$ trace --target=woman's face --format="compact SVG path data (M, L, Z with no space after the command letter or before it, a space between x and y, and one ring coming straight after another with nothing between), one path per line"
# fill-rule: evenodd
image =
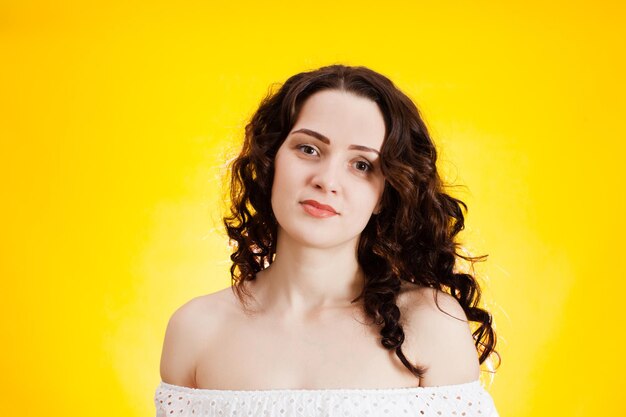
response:
M316 93L306 100L295 124L277 152L271 202L273 210L279 225L279 233L288 233L292 238L307 246L331 247L356 240L367 224L373 212L377 212L385 183L381 170L379 153L385 136L385 127L382 113L375 102L349 93L336 90L325 90ZM335 212L315 208L315 202L333 207Z

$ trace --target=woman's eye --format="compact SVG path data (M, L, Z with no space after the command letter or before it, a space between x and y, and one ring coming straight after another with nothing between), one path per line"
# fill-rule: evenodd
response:
M309 155L313 155L305 150L311 150L316 151L315 148L312 147L308 145L300 145L296 148L303 150L301 149L304 149L304 153L305 153Z
M359 171L367 172L372 170L372 166L366 162L364 161L356 161L356 166Z

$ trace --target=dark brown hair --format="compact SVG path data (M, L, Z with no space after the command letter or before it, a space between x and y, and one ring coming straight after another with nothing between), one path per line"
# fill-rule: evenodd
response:
M230 269L232 286L241 302L245 305L244 295L250 295L243 285L245 281L256 279L256 273L273 262L277 240L277 222L271 206L271 192L274 174L274 158L279 148L290 132L306 99L320 90L343 90L372 100L379 106L384 118L386 132L381 151L381 168L386 180L382 198L382 212L373 215L360 236L357 258L366 276L364 290L353 302L362 300L366 315L380 326L381 344L388 349L393 349L402 362L416 377L421 378L426 371L425 367L415 366L407 360L401 348L405 335L399 322L400 310L395 303L403 281L444 291L457 298L469 321L479 323L473 334L481 365L495 351L496 337L491 314L479 307L481 291L476 279L469 273L455 272L457 257L472 262L485 260L486 256L471 257L456 253L460 245L454 238L464 227L464 217L461 207L467 211L467 204L443 192L444 185L436 168L437 152L418 110L412 100L398 89L388 78L363 66L332 65L294 75L275 91L270 90L245 128L245 137L241 152L230 164L230 213L223 220L228 236L235 246L230 258L233 263Z

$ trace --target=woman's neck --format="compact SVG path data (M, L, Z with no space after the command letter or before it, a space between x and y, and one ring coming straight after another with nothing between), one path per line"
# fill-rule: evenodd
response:
M254 297L262 310L267 312L286 313L295 317L304 316L327 309L344 308L354 306L351 301L359 295L364 285L365 276L357 260L355 246L350 244L327 249L304 247L293 242L279 241L275 259L269 267L257 274L254 285Z

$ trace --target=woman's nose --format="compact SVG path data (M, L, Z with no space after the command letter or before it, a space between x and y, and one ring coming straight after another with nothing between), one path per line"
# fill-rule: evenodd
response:
M317 166L312 179L313 185L325 191L336 193L340 187L341 163L339 162L328 159L326 163L322 163Z

